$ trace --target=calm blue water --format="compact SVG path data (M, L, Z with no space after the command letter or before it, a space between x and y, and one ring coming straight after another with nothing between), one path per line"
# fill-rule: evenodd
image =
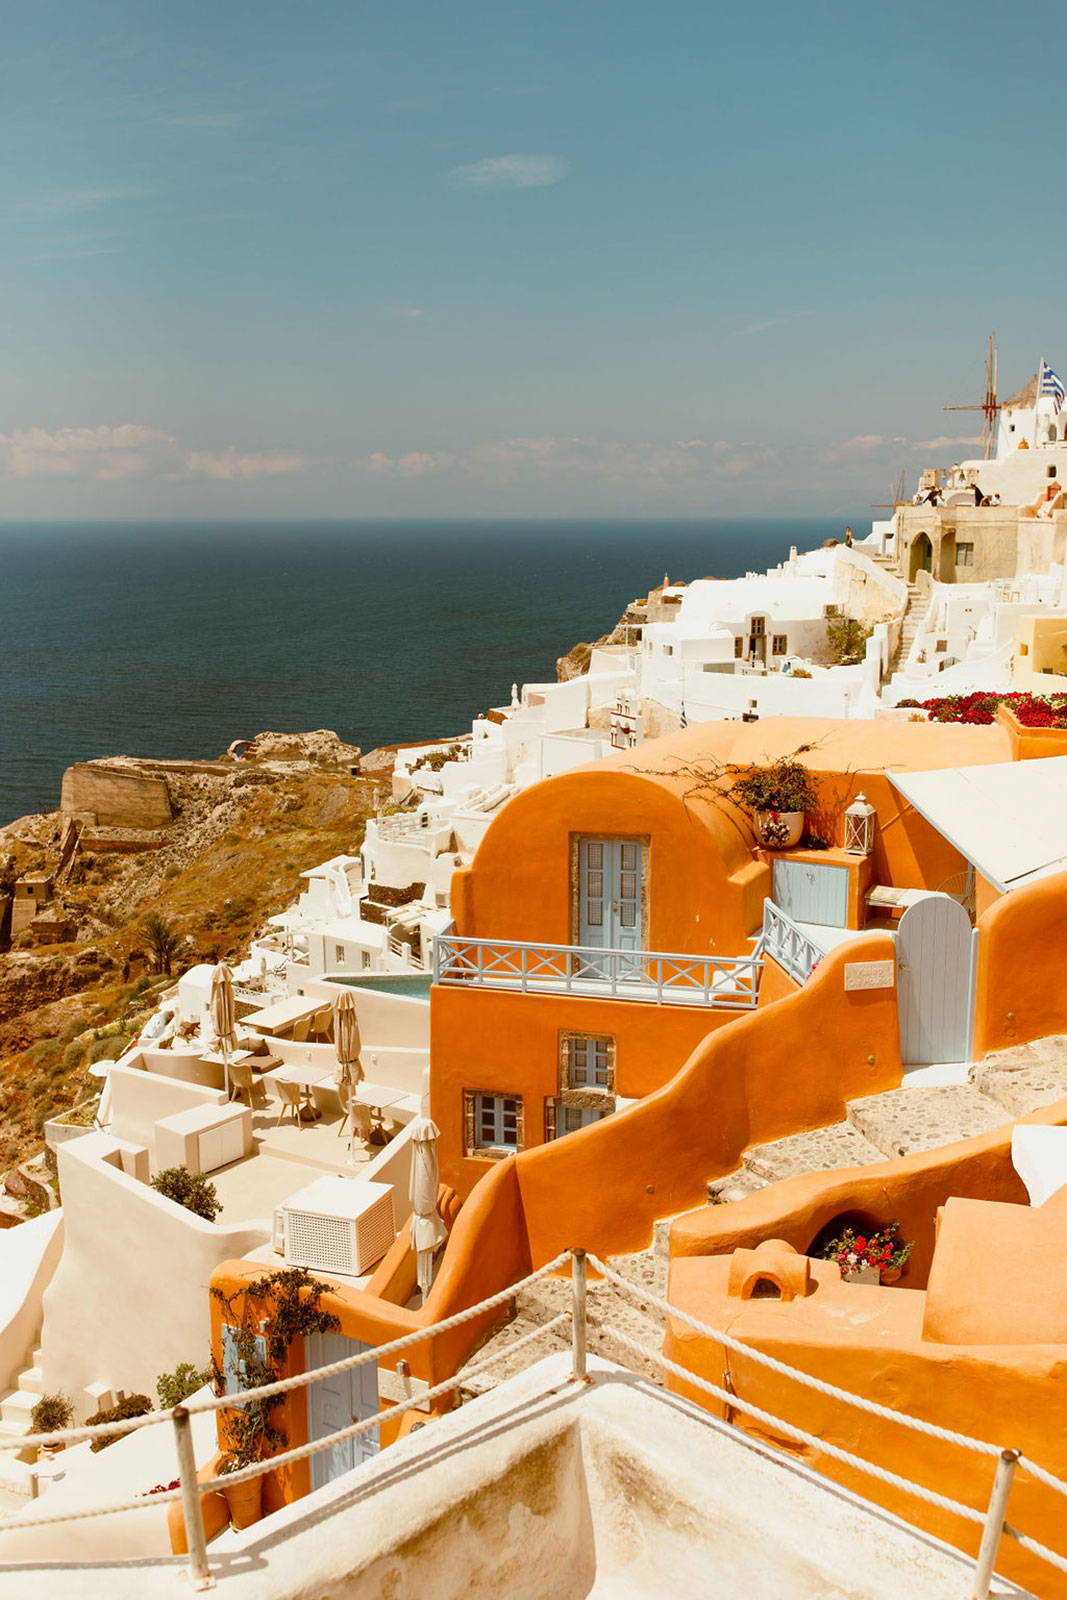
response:
M337 523L16 525L0 526L0 752L0 821L57 806L62 770L72 761L110 754L207 758L262 730L301 731L325 726L364 748L463 732L477 713L508 698L511 681L552 679L556 656L609 630L631 598L645 593L662 578L733 577L842 531L844 514L825 519L680 522Z

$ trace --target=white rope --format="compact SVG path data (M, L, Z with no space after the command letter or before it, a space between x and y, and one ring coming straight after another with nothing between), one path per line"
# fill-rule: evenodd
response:
M1000 1456L1002 1448L889 1408L825 1381L785 1363L706 1324L618 1274L592 1254L587 1254L587 1262L623 1292L644 1301L666 1316L683 1323L732 1351L781 1375L884 1420L891 1421L924 1434L991 1457Z
M1024 1535L1005 1522L1004 1527L1004 1533L1009 1536L1024 1550L1047 1562L1063 1572L1067 1573L1067 1558L1053 1551L1046 1546Z
M569 1260L569 1252L563 1252L555 1258L527 1276L484 1300L439 1322L427 1325L384 1345L372 1347L365 1352L255 1388L221 1396L212 1396L185 1407L190 1415L223 1409L239 1409L252 1402L287 1392L400 1352L432 1336L451 1330L510 1300L521 1290L557 1270ZM83 1440L122 1435L135 1430L173 1420L173 1407L114 1422L0 1439L0 1451L28 1449L35 1446L74 1443Z
M197 1491L200 1496L251 1480L277 1468L309 1457L375 1428L457 1387L457 1377L453 1375L432 1388L334 1433L309 1443L269 1457L240 1470L197 1483ZM155 1494L142 1494L133 1499L110 1502L83 1508L62 1510L49 1514L0 1519L0 1533L93 1517L119 1511L141 1509L150 1504L165 1505L181 1499L183 1491L179 1488ZM485 1357L479 1362L463 1370L468 1378L488 1369L496 1362L570 1321L570 1312L566 1311ZM328 1369L314 1369L320 1375Z
M1067 1495L1067 1482L1041 1467L1025 1455L1020 1455L1017 1465L1020 1470L1024 1470L1037 1481L1042 1483L1060 1494Z
M825 1455L900 1490L975 1523L985 1524L985 1514L868 1461L824 1440L812 1435L699 1376L642 1345L617 1329L606 1325L604 1331L635 1352L654 1359L665 1369L702 1391L713 1396L729 1407L744 1412L797 1442L814 1448Z

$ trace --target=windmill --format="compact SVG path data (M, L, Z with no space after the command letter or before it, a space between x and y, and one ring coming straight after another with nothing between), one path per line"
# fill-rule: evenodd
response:
M890 491L891 497L890 503L872 503L871 509L893 509L905 499L906 471L902 468L897 473Z
M998 372L998 354L995 343L995 334L990 334L986 362L986 387L984 401L978 405L950 405L942 407L943 411L981 411L984 417L981 440L983 447L983 460L991 459L995 443L997 422L1000 406L997 394Z

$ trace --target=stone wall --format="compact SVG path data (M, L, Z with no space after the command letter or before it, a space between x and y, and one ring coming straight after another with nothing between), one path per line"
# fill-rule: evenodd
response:
M103 827L153 829L169 825L175 817L166 780L132 768L93 762L75 764L65 771L62 783L60 810L67 815L80 815Z

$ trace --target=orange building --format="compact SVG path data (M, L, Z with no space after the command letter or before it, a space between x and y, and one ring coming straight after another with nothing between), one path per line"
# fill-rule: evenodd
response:
M972 869L960 851L901 795L893 775L1007 762L1024 756L1005 727L776 720L702 725L542 783L512 799L490 828L470 870L456 876L453 926L439 942L431 1009L431 1112L441 1131L442 1210L451 1229L431 1291L420 1303L406 1227L364 1290L332 1281L325 1301L346 1337L376 1347L474 1305L572 1245L609 1255L645 1248L656 1220L702 1204L708 1181L731 1173L751 1145L838 1121L848 1100L897 1086L921 978L897 973L908 920L915 910L947 916L968 966L955 1021L962 1049L1067 1028L1067 992L1057 977L1065 898L1054 878L1001 898L992 885L975 933L957 890ZM818 827L829 849L769 852L758 848L747 816L728 799L732 771L797 753L819 784ZM491 1322L491 1314L410 1348L410 1380L433 1385L453 1375ZM870 846L855 854L843 850L843 814L862 789L874 810ZM305 1399L297 1393L284 1402L284 1428L293 1443L310 1435ZM258 1269L238 1261L221 1267L212 1281L230 1296ZM286 1497L307 1491L306 1474L280 1486ZM294 1371L311 1362L298 1344L291 1353Z
M873 924L867 896L874 885L933 892L967 875L964 857L902 799L887 774L1010 760L1010 738L1002 727L777 719L700 725L543 782L513 798L490 828L470 868L455 875L453 894L454 929L440 941L431 1009L432 1113L441 1130L442 1177L465 1195L494 1161L575 1131L667 1083L702 1039L782 992L780 974L752 962L768 899L793 905L791 922L818 923L831 931L829 940L815 933L815 960L844 935ZM830 849L774 852L758 849L748 816L728 799L736 770L797 753L819 786L817 825ZM844 812L861 790L876 812L872 852L853 856L841 850Z

